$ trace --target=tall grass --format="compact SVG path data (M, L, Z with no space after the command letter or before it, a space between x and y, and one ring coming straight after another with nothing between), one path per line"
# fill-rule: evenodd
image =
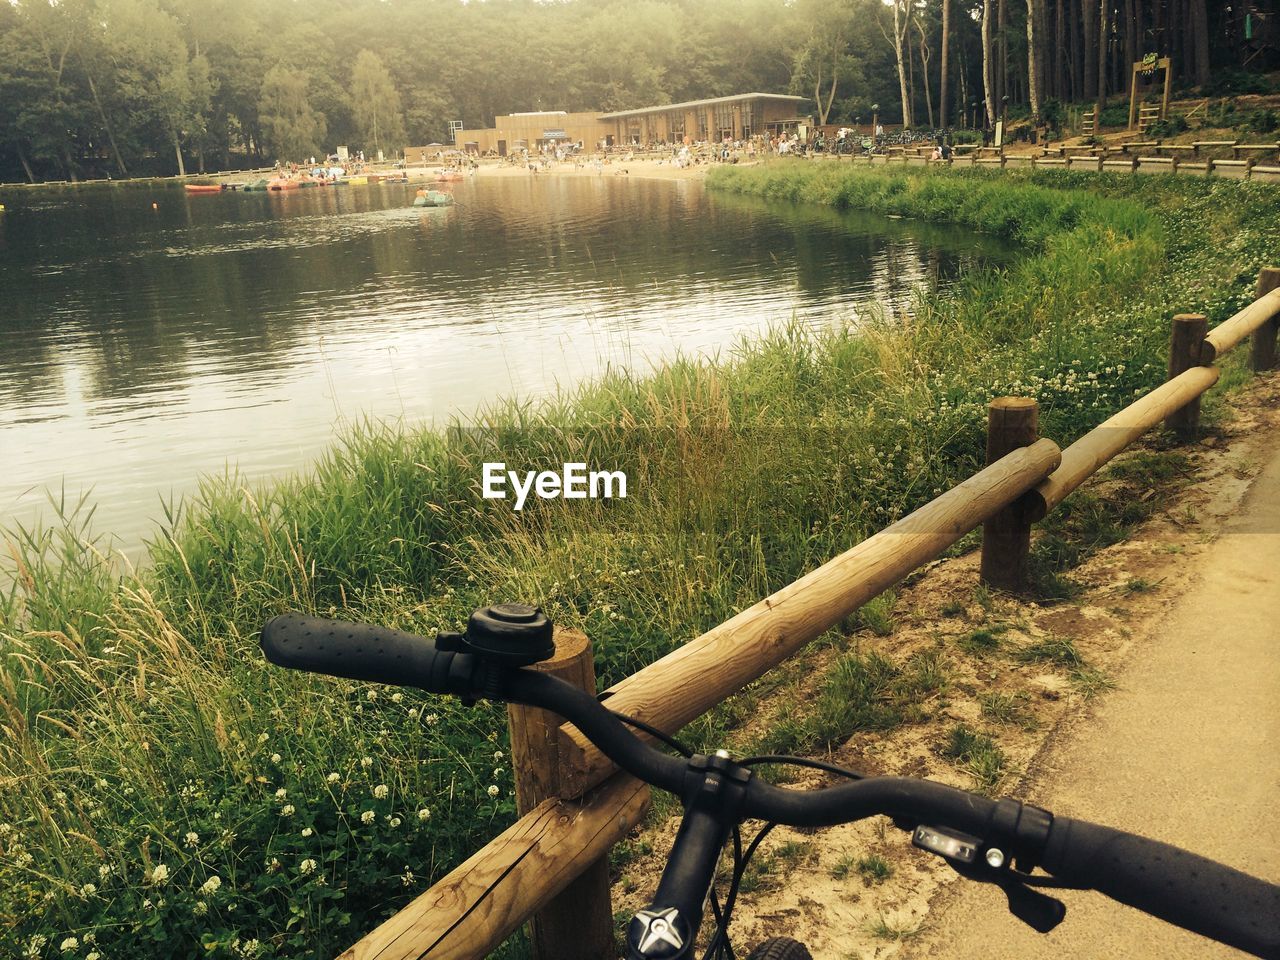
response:
M275 957L331 956L402 905L514 816L502 711L267 669L254 646L259 624L286 607L372 620L426 633L462 622L474 605L526 598L594 637L601 679L613 681L776 589L972 472L982 455L985 402L1003 392L1037 396L1045 434L1065 443L1161 379L1167 315L1200 308L1218 320L1245 301L1256 268L1280 260L1273 191L1257 186L1171 179L860 172L781 164L753 171L721 170L710 188L958 222L1022 242L1027 255L1007 268L970 277L944 297L923 291L912 311L822 333L786 327L704 363L680 359L647 376L616 373L540 406L500 403L473 424L438 433L370 422L352 431L307 475L251 488L232 477L213 478L159 526L142 572L120 571L94 542L72 504L63 527L8 533L10 589L0 606L0 956ZM534 501L522 513L480 496L481 464L498 459L524 471L579 460L629 474L627 501Z

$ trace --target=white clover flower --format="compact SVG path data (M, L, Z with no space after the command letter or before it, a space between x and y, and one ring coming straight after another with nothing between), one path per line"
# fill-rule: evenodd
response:
M169 877L169 870L167 866L163 864L157 864L152 870L150 878L150 882L157 885L165 883Z
M408 718L412 720L417 718L419 714L418 708L409 708L407 712Z
M402 883L405 887L412 885L414 879L414 875L410 868L406 866L404 872L401 876Z
M76 950L79 946L79 941L75 936L65 938L59 946L59 951L66 953Z
M389 826L393 829L398 828L402 823L401 817L391 817L389 820Z
M389 787L385 784L379 784L373 788L373 795L377 800L385 799L389 793Z
M282 760L281 754L277 753L273 753L270 758L271 762L275 764L279 764Z
M113 870L112 866L105 863L98 866L98 872L100 879L105 879L109 877Z
M301 836L304 838L310 838L314 834L314 830L310 827L305 827L301 832Z
M376 817L375 811L367 810L362 813L360 818L362 823L367 824L373 823Z
M277 872L282 866L281 861L274 856L267 865L268 872Z
M392 695L391 699L393 703L398 703L402 702L403 698L403 693L397 692Z
M287 796L287 790L284 788L279 788L275 793L275 798L278 800L284 800Z
M45 935L35 934L28 940L27 945L24 951L24 957L33 958L39 956L48 942L48 938Z
M257 739L259 744L263 744L267 742L268 738L268 734L264 732L258 735Z
M93 882L89 882L82 885L79 892L81 897L85 898L93 896L97 891L97 887Z
M361 758L360 764L362 768L367 769L371 767L373 762L371 757L367 756Z
M370 689L367 693L367 699L372 702L377 700L378 695L376 690Z
M326 781L330 784L335 784L339 782L341 778L339 774L335 772L332 772L327 775Z
M429 726L434 725L438 722L439 716L435 713L431 713L424 716L423 719L424 723Z
M499 767L493 769L493 778L496 779L500 778L503 774L503 769Z
M495 798L499 795L500 791L499 787L496 785L490 785L487 789L488 796L491 798Z
M429 808L424 807L419 809L417 812L417 817L419 821L427 821L431 816L431 812Z
M192 912L194 916L199 917L205 916L208 912L208 904L204 901L197 901L192 907Z
M86 955L85 960L101 960L101 954L97 951L92 951Z
M193 848L197 847L200 841L199 835L196 832L190 831L184 835L184 845L189 848Z
M306 875L312 873L317 867L317 861L311 858L307 858L302 861L299 866L299 870L301 874Z
M503 759L504 755L502 751L495 751L493 755L494 762L500 761Z
M0 823L0 836L7 836L13 832L13 826L6 822L4 823Z
M212 896L218 891L222 884L221 877L214 875L208 878L201 886L199 890L200 894L204 896Z
M281 815L286 817L291 816L296 812L294 804L285 804L281 809Z

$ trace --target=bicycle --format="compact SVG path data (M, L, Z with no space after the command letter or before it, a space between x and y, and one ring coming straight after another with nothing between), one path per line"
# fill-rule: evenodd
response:
M883 814L912 835L912 844L943 859L962 876L1001 888L1013 915L1044 934L1064 920L1065 905L1041 889L1091 889L1180 927L1264 958L1280 958L1280 887L1203 857L1133 834L1066 817L1009 798L995 800L927 780L903 777L870 777L811 759L765 756L733 761L726 751L695 755L647 724L611 712L593 696L545 673L524 669L553 655L552 623L536 608L520 604L500 604L474 611L464 633L440 632L434 640L383 627L283 613L264 625L259 643L270 663L294 669L459 696L469 706L483 698L549 709L571 722L624 772L680 797L685 813L651 904L632 918L627 930L627 960L685 960L692 957L708 903L715 921L703 960L733 960L729 929L744 869L765 835L777 824L805 827L833 826ZM844 777L848 783L806 791L778 787L753 777L752 766L792 762ZM756 947L746 960L811 960L808 949L791 938L773 938ZM732 839L735 866L722 904L713 887L722 849ZM674 757L641 741L627 725L677 748L685 756ZM747 819L767 824L744 849L739 827Z

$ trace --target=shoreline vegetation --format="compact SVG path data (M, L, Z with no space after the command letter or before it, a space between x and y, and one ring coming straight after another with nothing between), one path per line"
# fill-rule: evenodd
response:
M708 190L962 224L1021 243L1026 257L958 282L945 297L922 292L912 311L818 333L786 326L710 361L676 360L649 375L614 373L546 404L498 403L472 425L435 433L368 422L341 439L310 473L247 490L233 477L207 478L199 494L167 515L144 570L121 573L88 533L91 510L71 511L62 526L6 533L11 592L0 596L0 952L7 956L301 957L335 955L428 886L515 816L503 710L267 668L256 648L256 629L287 607L429 633L461 624L473 607L501 600L537 601L555 621L592 636L601 684L611 683L792 580L972 473L983 455L986 402L1003 393L1037 397L1043 434L1064 445L1163 379L1169 316L1201 310L1216 324L1251 299L1257 269L1280 260L1275 187L1189 178L863 169L785 161L710 172ZM481 496L482 463L502 460L521 470L549 469L572 459L628 474L628 500L537 501L518 514ZM1244 380L1240 358L1231 359L1223 381Z

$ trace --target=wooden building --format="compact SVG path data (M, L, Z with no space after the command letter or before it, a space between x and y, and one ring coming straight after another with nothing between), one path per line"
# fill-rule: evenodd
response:
M458 130L454 147L482 154L494 153L502 157L526 148L531 154L559 144L579 144L589 153L602 147L707 141L738 140L792 131L809 119L799 113L807 98L777 94L749 93L610 113L550 111L508 114L496 117L494 128ZM407 159L416 161L425 148L406 147Z

